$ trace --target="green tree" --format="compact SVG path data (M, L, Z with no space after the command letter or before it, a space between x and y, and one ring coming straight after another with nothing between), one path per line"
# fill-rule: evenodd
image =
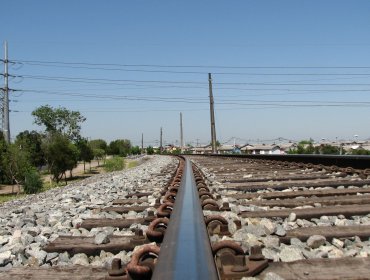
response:
M133 146L132 148L131 146L131 151L130 153L134 155L138 155L141 154L141 148L138 146Z
M68 137L59 133L53 133L45 143L44 149L50 173L53 175L53 179L58 183L69 169L71 172L73 168L77 166L79 154L78 148L68 139Z
M7 151L7 146L8 146L5 140L2 132L0 130L0 183L10 183L7 179L5 168L6 164L5 160Z
M146 149L146 153L149 155L153 155L154 153L154 148L152 146L148 146Z
M320 154L338 154L340 153L339 148L328 144L326 144L321 146L320 145L320 149L319 147Z
M314 146L313 145L313 140L311 139L309 140L303 140L299 142L296 149L293 149L288 152L288 154L314 154L316 151Z
M19 148L29 153L29 157L32 165L37 168L41 168L46 163L45 156L45 155L42 149L42 145L43 135L35 131L30 131L26 130L22 132L21 132L16 136L15 143Z
M105 141L102 139L96 139L89 141L89 144L93 150L96 149L101 149L105 151L105 153L107 152L107 148L108 148L106 141Z
M106 154L104 150L103 149L95 148L97 149L93 149L93 153L96 160L97 158L98 162L98 166L100 165L99 161L103 159L105 159Z
M68 110L64 107L54 108L48 105L44 105L34 110L32 113L35 119L35 124L45 126L46 132L51 133L59 132L59 133L67 135L70 140L76 140L80 138L80 132L81 128L80 124L86 120L78 111L72 111Z
M39 192L42 188L43 187L43 183L39 173L36 170L32 169L30 170L28 170L25 174L25 179L23 188L24 192L28 194L35 193Z
M85 163L87 162L91 162L91 161L94 157L93 150L86 139L80 139L77 143L77 147L79 151L79 160L82 160L84 164L84 173L85 171Z
M7 146L7 150L4 156L3 160L5 175L8 182L12 184L22 185L24 182L26 173L33 169L30 160L30 156L28 152L19 148L16 144L11 144ZM12 191L14 193L14 185Z
M370 155L370 151L368 150L362 149L364 148L360 148L358 149L352 150L351 153L353 155Z
M108 153L112 155L127 156L128 153L129 155L131 148L131 143L129 140L125 139L118 139L111 142L110 142L109 146Z

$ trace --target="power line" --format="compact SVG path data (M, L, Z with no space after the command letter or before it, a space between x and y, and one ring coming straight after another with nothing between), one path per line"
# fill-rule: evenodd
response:
M153 73L158 73L181 74L199 74L203 75L207 74L207 71L185 71L163 70L134 69L116 68L99 67L70 65L62 64L63 65L56 64L46 63L48 64L29 62L16 62L22 65L24 64L33 66L52 67L62 68L83 69L93 70L114 71L134 72ZM259 76L370 76L370 73L256 73L234 72L214 72L211 74L220 75L236 75Z
M76 62L54 61L27 60L12 60L12 62L19 63L31 63L50 64L73 65L79 65L102 66L106 66L129 67L142 67L165 68L204 68L211 69L209 68L230 69L370 69L370 66L309 66L236 66L214 65L174 65L152 64L129 64L107 63L98 63Z
M193 84L204 85L204 82L192 81L179 81L157 80L141 80L119 79L108 79L98 78L76 77L47 76L25 75L19 75L15 77L26 78L44 80L49 80L67 82L93 83L102 84L117 84L122 85L118 82L139 83L145 83L168 84ZM253 85L276 86L370 86L370 84L362 83L290 83L268 82L259 83L255 82L218 82L213 84L222 85Z

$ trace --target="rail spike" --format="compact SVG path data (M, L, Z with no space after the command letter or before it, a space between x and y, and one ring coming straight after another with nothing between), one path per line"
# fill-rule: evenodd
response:
M127 266L127 272L130 278L128 278L134 280L138 279L143 280L151 279L152 274L154 269L154 259L158 258L160 250L159 246L153 245L148 245L150 244L141 246L138 250L136 250L133 254L130 262Z
M167 228L169 221L169 219L167 218L158 218L154 220L153 220L148 227L146 234L148 239L153 242L160 243L163 241L165 231Z
M171 215L171 214L174 204L170 202L166 202L162 204L161 204L157 210L157 216L161 218L165 217L169 218Z
M219 215L210 215L206 217L205 218L205 223L208 230L211 234L218 234L224 236L230 236L231 234L229 231L228 227L228 223L226 219L223 217Z

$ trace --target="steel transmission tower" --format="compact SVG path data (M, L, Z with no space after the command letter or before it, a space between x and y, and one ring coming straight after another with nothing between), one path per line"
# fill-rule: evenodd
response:
M3 131L5 141L8 143L10 142L10 134L9 113L9 97L8 76L8 48L6 40L4 43L4 75L3 73L4 79L4 87L2 90L2 104L1 108L2 126L2 133Z

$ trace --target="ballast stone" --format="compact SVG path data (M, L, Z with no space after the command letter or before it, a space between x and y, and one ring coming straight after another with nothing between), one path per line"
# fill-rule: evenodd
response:
M307 243L308 246L313 249L318 248L324 244L325 244L326 238L324 236L318 235L313 235L308 238Z
M280 252L279 256L281 261L286 262L290 262L298 260L304 259L304 257L300 249L293 247L289 246L285 246Z

